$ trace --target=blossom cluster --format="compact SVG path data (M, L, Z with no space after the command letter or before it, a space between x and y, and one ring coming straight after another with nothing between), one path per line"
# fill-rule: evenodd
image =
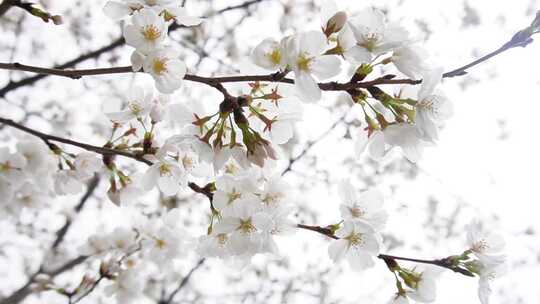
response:
M373 159L381 159L394 147L399 147L411 162L419 160L424 146L437 142L440 128L452 114L452 104L437 88L443 77L442 69L427 64L425 53L402 26L389 22L381 10L367 8L350 17L330 0L323 3L321 29L293 34L279 40L265 39L251 51L251 60L255 65L273 72L274 85L258 81L249 83L239 96L232 96L224 89L222 102L210 111L198 101L172 102L170 95L180 88L187 69L178 52L168 41L168 31L172 25L195 26L202 22L202 18L192 17L174 0L116 0L107 2L104 11L111 18L123 21L123 34L127 44L134 48L131 58L133 71L143 71L153 76L158 94L151 89L134 86L127 95L123 109L105 114L112 123L112 132L102 149L108 149L99 158L93 151L73 154L46 140L23 139L16 145L16 152L0 147L0 196L7 202L2 211L18 217L23 208L35 208L47 201L46 197L81 193L85 182L97 174L107 174L109 182L108 198L119 207L131 206L142 195L156 189L165 197L173 197L193 184L193 180L211 181L197 191L210 199L209 220L206 232L195 238L181 227L179 209L173 209L155 217L141 216L133 226L91 236L80 250L81 254L101 261L100 275L114 282L106 290L123 303L139 297L144 286L143 270L152 267L166 271L170 263L196 253L199 258L215 257L247 264L257 254L279 254L276 237L289 235L302 226L289 219L295 208L293 190L274 169L275 161L280 159L280 147L293 137L295 124L302 119L302 102L317 102L322 96L323 81L345 74L343 66L348 65L352 71L345 92L350 104L361 109L365 127L357 132L356 153L361 154L365 149ZM328 257L336 263L346 260L354 271L363 271L373 266L375 259L381 259L382 233L388 218L382 193L374 188L360 193L351 181L339 183L341 222L314 230L329 238ZM490 293L489 281L499 274L504 265L503 244L497 235L487 232L477 222L468 227L468 250L440 261L440 266L472 276L479 276L479 298L486 304ZM441 272L431 267L410 269L401 267L394 260L383 258L396 276L398 290L391 303L408 303L409 299L424 303L434 302L436 281ZM395 79L393 73L373 78L372 85L362 86L360 82L373 76L377 67L392 67L410 79L393 94L381 89L376 81ZM143 172L120 166L111 150L148 165ZM92 279L86 277L81 283L80 293L91 286ZM294 87L279 83L292 73ZM165 126L172 126L174 135L161 132ZM410 83L418 83L422 83L417 90Z
M48 143L48 145L37 139L25 136L18 141L15 152L11 152L7 147L0 148L0 193L3 203L0 215L18 217L24 209L37 210L47 207L47 202L53 197L59 195L76 194L83 190L84 183L93 177L95 173L100 171L102 167L101 160L93 153L85 152L74 155L68 154L55 145Z
M400 147L408 159L414 162L419 160L423 147L438 140L438 129L452 114L451 103L443 94L435 90L442 77L442 69L430 66L426 61L425 51L417 45L416 40L410 37L406 29L397 24L388 22L382 12L373 8L367 8L359 12L353 18L348 18L347 13L339 10L333 1L325 1L322 10L322 31L311 31L288 36L279 41L268 39L263 40L252 52L252 61L262 68L274 71L279 70L286 74L290 71L294 73L294 84L298 95L304 102L315 102L321 98L321 89L317 81L334 77L341 73L342 60L356 70L350 82L355 83L371 75L375 67L393 64L398 71L413 79L423 78L420 91L409 90L410 85L399 89L394 95L389 94L374 85L365 89L352 88L346 91L351 103L360 105L365 115L364 120L367 127L358 133L357 153L362 153L367 145L370 156L375 159L381 159L391 147ZM396 75L384 75L390 79Z
M474 221L467 226L467 249L462 254L448 257L438 261L446 267L468 276L479 276L478 293L479 300L483 304L488 304L492 291L489 283L506 272L505 256L503 252L505 245L503 238L498 234L492 231L486 229L484 225L478 221ZM396 278L397 282L398 291L390 300L389 304L404 304L409 303L409 298L422 303L428 303L436 301L436 283L442 271L432 266L425 268L417 268L409 269L401 267L394 262L392 262L388 265L391 270L397 274Z
M180 59L180 53L167 43L168 30L171 24L175 23L185 26L195 26L201 23L202 19L188 15L187 11L177 1L169 0L152 1L147 0L128 1L109 1L104 8L105 14L115 20L125 20L123 32L127 44L135 48L131 56L133 71L143 70L154 78L156 87L161 93L169 94L180 88L186 71L186 66Z

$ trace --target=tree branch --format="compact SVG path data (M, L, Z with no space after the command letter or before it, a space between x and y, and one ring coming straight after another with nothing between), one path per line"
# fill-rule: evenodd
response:
M103 54L113 50L125 44L125 41L123 37L119 37L107 45L79 56L62 64L55 66L55 69L65 69L73 67L89 59L96 58ZM40 80L50 75L48 74L39 75L25 78L15 81L9 81L4 87L0 89L0 98L4 97L9 92L27 85L31 85ZM266 0L252 0L235 6L231 6L217 11L213 14L204 18L209 18L217 16L230 11L247 8L253 5ZM5 5L7 11L12 5L7 4L15 0L6 0L0 4L0 9ZM169 27L169 33L182 27L175 23ZM0 10L0 17L1 15L2 11Z
M118 155L126 157L131 158L149 165L153 163L139 155L126 151L91 145L60 137L48 134L43 133L39 131L29 128L18 123L12 120L0 117L0 124L4 124L15 128L32 135L37 137L41 139L51 148L51 141L58 142L74 146L103 155Z
M196 270L200 268L203 264L205 260L206 259L202 258L197 263L187 274L181 281L177 288L172 292L166 300L162 300L157 304L171 304L174 299L174 298L181 289L185 287L185 286L189 281Z

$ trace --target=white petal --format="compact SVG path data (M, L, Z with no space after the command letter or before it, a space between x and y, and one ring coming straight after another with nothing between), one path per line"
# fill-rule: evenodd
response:
M314 58L310 66L310 70L318 79L322 80L336 76L340 73L341 61L337 56L333 55L325 55L318 57Z
M317 83L312 76L307 73L299 71L300 72L295 73L295 87L300 98L306 102L316 102L320 100L322 94L320 89Z
M348 242L349 241L340 239L341 240L336 240L331 243L328 248L328 252L329 256L334 262L338 262L343 259L343 258L347 252L348 246Z

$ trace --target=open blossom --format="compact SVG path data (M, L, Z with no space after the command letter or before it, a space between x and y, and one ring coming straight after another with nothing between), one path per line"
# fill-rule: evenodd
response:
M167 30L168 26L164 19L151 9L143 9L134 13L132 19L131 18L133 24L126 25L124 29L124 36L127 44L134 47L140 52L144 54L147 54L158 47L164 41L167 36Z
M86 180L92 177L95 173L100 171L103 166L102 161L94 153L86 152L82 152L76 156L74 163L75 169L77 175L80 180Z
M505 274L507 270L504 256L499 256L493 257L483 257L472 263L475 263L476 272L479 276L478 291L478 296L482 304L489 304L489 298L492 292L491 288L490 283L497 278Z
M24 169L29 172L35 173L43 170L47 170L54 159L50 150L42 141L31 138L25 138L17 143L17 152L23 156L26 160L26 165Z
M127 104L125 109L121 111L115 112L106 113L107 117L111 120L115 122L127 122L133 119L141 119L147 116L150 112L152 108L152 104L153 94L149 91L145 92L144 88L136 86L129 90L128 93Z
M299 95L304 101L313 102L320 100L321 96L321 91L314 76L319 80L323 80L339 75L341 62L335 55L323 55L328 46L326 37L322 32L314 31L298 34L287 40L288 63L295 75L295 86Z
M4 147L5 148L0 148L0 177L2 177L15 187L22 184L24 181L24 175L23 170L27 163L25 158L21 154L17 153L10 153L9 149Z
M83 185L79 179L79 176L76 170L60 170L53 174L55 192L59 195L67 195L76 194L80 193L83 189Z
M257 65L265 69L274 71L280 69L285 69L287 65L286 51L285 46L286 42L289 37L286 37L280 42L273 40L275 39L268 38L264 40L258 45L253 49L251 56L252 61Z
M370 157L376 160L383 158L390 149L394 147L400 147L403 153L408 160L412 162L418 161L421 157L426 143L422 141L415 126L407 123L398 123L387 126L384 130L375 130L367 140L367 132L362 131L356 147L357 152L360 153L367 147L368 153Z
M156 161L147 171L143 177L142 182L143 187L145 190L149 190L156 186L162 191L165 196L171 196L176 195L182 186L186 184L185 173L177 162L163 158Z
M388 216L387 212L383 208L383 198L382 193L375 189L370 190L357 194L356 190L349 181L344 181L340 183L339 192L343 204L340 205L341 214L344 220L352 220L350 221L360 220L364 221L372 226L375 230L379 230L383 228L387 220Z
M418 100L416 104L416 111L415 124L422 139L427 141L434 142L438 139L438 129L443 122L452 116L453 112L452 103L444 96L441 93L435 92L435 88L440 82L442 78L442 69L434 69L424 74L424 76L421 88L418 94Z
M144 286L143 277L141 277L136 269L128 269L120 272L118 276L114 278L113 283L105 288L105 294L110 297L114 295L116 298L118 303L132 303L134 299L140 298Z
M213 203L216 208L224 215L234 214L238 208L243 208L242 202L247 201L255 205L258 199L252 192L254 189L254 185L249 182L249 178L237 178L227 175L223 175L216 180L216 191L214 194Z
M144 252L146 253L151 260L156 261L159 265L164 266L170 263L171 260L183 257L186 253L190 239L186 237L187 233L178 225L180 217L179 209L173 209L160 218L150 221L147 228L143 230L144 237L142 244Z
M365 8L353 17L355 18L349 19L349 23L359 46L360 46L365 54L366 58L370 58L385 53L403 45L408 39L408 34L406 30L394 24L388 24L383 12L374 8Z
M158 151L156 155L151 157L153 164L146 172L142 178L141 183L142 187L147 191L152 189L155 185L160 189L165 196L169 196L176 195L181 188L187 186L187 175L185 165L181 159L170 157L169 153L174 153L178 154L177 148L169 144L164 144Z
M353 270L360 271L372 267L374 264L373 258L379 254L380 246L380 238L371 226L363 222L359 222L345 221L335 234L340 239L332 241L328 249L329 256L336 263L346 258Z
M132 63L135 71L137 66L140 70L141 65L145 72L150 74L154 79L157 90L164 94L169 94L181 87L183 79L187 71L185 64L179 58L179 54L176 50L168 48L162 49L155 49L146 56L142 57L132 57Z
M251 255L261 252L264 247L263 238L261 233L270 229L271 225L271 220L268 214L259 211L257 204L249 201L239 202L239 206L227 216L223 217L214 227L216 233L224 233L230 235L230 249L233 254L238 255L246 254Z
M490 231L484 228L484 226L480 222L474 221L467 226L467 244L472 252L476 255L480 257L486 257L500 255L505 247L505 243L503 238L498 234L493 231Z
M267 213L269 217L270 222L262 233L263 243L262 251L274 254L278 254L279 250L277 245L274 239L274 236L286 236L294 234L296 231L296 224L289 217L292 210L286 207L279 207L272 210Z
M422 270L415 269L411 271L416 278L408 282L407 286L411 288L411 291L408 291L407 294L410 298L418 302L425 303L430 303L436 301L436 287L437 281L441 273L442 272L434 267L427 267Z
M28 182L26 182L15 192L12 204L11 205L13 210L15 214L19 213L21 209L26 208L36 209L37 208L44 205L48 198L42 190L38 188L33 184Z

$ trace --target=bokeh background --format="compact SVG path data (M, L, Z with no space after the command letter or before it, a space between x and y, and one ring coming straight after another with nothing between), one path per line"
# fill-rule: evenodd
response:
M462 252L465 245L464 226L475 217L506 237L509 272L495 282L492 303L540 303L540 290L537 279L540 269L538 174L540 168L537 120L540 115L540 79L538 75L540 40L524 48L513 49L471 70L467 76L444 80L442 88L454 104L455 114L445 127L437 146L427 149L422 160L414 165L396 153L377 163L366 157L358 158L353 151L353 138L360 118L339 95L326 93L322 102L304 107L304 120L298 124L295 136L281 151L284 159L275 170L283 170L298 156L284 177L297 190L295 220L311 224L328 225L339 219L337 182L348 177L360 188L377 187L384 192L390 218L385 233L385 253L422 258L438 258ZM393 277L382 261L373 269L360 274L350 271L347 265L333 265L327 256L327 240L310 232L299 231L294 237L278 240L282 255L277 257L258 256L243 270L210 259L196 272L177 298L179 303L385 303L394 291ZM540 5L536 0L495 1L487 0L466 1L374 0L353 1L337 0L338 5L351 14L368 5L383 9L390 20L402 23L429 53L432 64L451 70L496 49L532 20ZM181 49L190 71L200 75L225 75L255 71L247 59L250 50L265 37L279 38L295 32L317 29L321 26L317 1L263 0L240 9L219 11L244 2L231 0L207 1L186 0L186 6L191 13L209 17L202 27L176 30L170 34L173 43ZM130 213L111 204L104 195L108 185L103 180L74 223L63 244L51 252L50 245L70 210L78 203L80 196L58 198L45 210L26 210L20 218L0 220L0 299L27 283L28 278L42 263L53 264L77 256L77 249L90 235L132 223ZM102 112L119 106L126 91L135 83L151 83L148 76L126 74L83 78L79 80L51 77L0 94L0 114L44 131L99 145L105 142L110 127ZM0 62L14 62L47 67L63 63L110 44L121 36L120 25L108 19L101 11L105 1L38 1L47 10L63 16L64 25L54 27L13 7L0 18ZM153 193L126 207L150 213L174 206L183 209L186 227L195 235L204 234L207 214L203 198L188 191L168 201ZM440 281L437 303L477 303L477 280L446 271ZM158 303L161 289L167 291L197 262L194 256L171 266L171 274L150 278L143 303ZM172 97L176 101L202 101L209 110L218 106L221 97L209 88L193 83L188 83ZM130 47L119 46L76 64L78 68L129 65ZM96 263L85 262L56 277L55 282L68 287L78 283L83 274L96 272ZM27 296L23 303L67 303L65 298L52 292ZM33 75L20 72L0 71L0 90L13 82ZM20 134L0 125L0 146L13 146ZM115 302L103 295L104 284L81 303ZM229 86L236 94L247 90L247 86ZM125 160L124 166L139 166Z

